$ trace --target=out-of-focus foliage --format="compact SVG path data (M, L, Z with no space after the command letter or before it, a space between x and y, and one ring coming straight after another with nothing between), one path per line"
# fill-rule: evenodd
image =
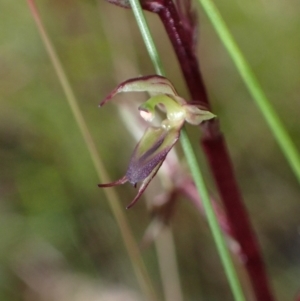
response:
M88 294L99 297L124 289L130 300L141 299L137 296L138 286L116 224L102 191L97 186L99 181L83 140L68 106L59 82L42 43L25 1L1 0L0 7L0 300L47 300L64 300L93 300ZM203 73L215 113L219 116L230 150L241 189L263 251L270 277L278 299L291 301L300 287L299 186L266 125L205 16L200 12L199 45L198 52ZM123 174L135 141L124 126L113 105L107 107L104 111L97 108L99 101L121 80L154 72L130 12L101 1L57 0L37 1L43 20L80 103L80 107L96 142L99 151L112 178L118 178ZM280 1L262 0L250 1L215 1L248 61L300 150L300 81L300 3L294 0ZM231 296L203 217L194 212L192 205L183 198L178 205L172 222L176 243L180 273L186 300L231 300ZM167 73L181 95L187 94L176 60L157 17L147 13L154 37L158 44ZM144 205L142 201L136 207L126 212L137 240L141 238L150 218ZM142 253L158 291L161 286L155 253L152 247ZM134 189L130 185L116 188L126 205L135 193ZM199 133L196 129L189 129L197 148ZM216 195L208 174L212 194ZM121 95L116 101L122 101ZM205 165L200 154L199 159Z

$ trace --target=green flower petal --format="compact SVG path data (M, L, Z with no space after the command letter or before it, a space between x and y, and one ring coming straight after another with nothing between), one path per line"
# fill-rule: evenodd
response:
M100 104L99 106L102 106L110 100L117 94L123 92L148 92L152 96L160 94L178 95L173 85L164 77L156 75L152 75L150 76L144 76L127 80L118 85Z

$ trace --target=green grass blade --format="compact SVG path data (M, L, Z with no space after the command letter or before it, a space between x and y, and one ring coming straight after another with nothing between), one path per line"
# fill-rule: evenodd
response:
M268 124L293 171L300 184L300 158L299 153L285 128L284 124L282 122L261 88L256 78L229 31L217 8L211 0L198 0L204 9L220 38L235 64L239 72L247 87Z
M230 284L235 299L240 301L245 300L240 284L231 259L230 254L228 250L217 220L214 210L212 206L207 188L206 188L204 179L202 174L198 166L197 160L194 153L186 132L184 128L181 133L181 137L182 147L194 180L199 194L201 197L202 201L207 217L208 222L214 238L217 248L220 257L228 280Z
M157 74L160 75L164 76L164 71L162 63L153 39L149 29L149 27L145 18L139 1L135 0L130 0L130 3L139 28L149 55L154 67Z
M200 196L201 196L204 208L207 216L208 222L214 238L222 263L234 297L235 301L246 301L230 255L225 242L210 200L206 186L194 153L187 135L185 129L182 129L181 138L181 143L189 166L194 180ZM144 17L142 9L138 0L130 0L131 5L146 46L156 70L160 75L164 75L164 71L160 62L158 52L152 38L146 21Z

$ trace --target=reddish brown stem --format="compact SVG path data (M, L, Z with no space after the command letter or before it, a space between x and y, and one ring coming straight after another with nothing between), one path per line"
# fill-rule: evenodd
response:
M249 276L257 301L275 301L270 288L264 265L257 241L251 226L235 177L232 164L227 149L226 142L220 130L218 121L206 122L206 126L202 128L204 132L203 138L201 142L208 160L212 173L226 212L232 230L240 246L242 259ZM167 32L175 51L192 98L205 104L210 107L209 102L199 68L198 61L194 53L189 37L190 33L186 32L181 21L177 10L172 0L161 0L155 3L155 10L151 10L150 2L144 4L144 8L158 14Z
M158 14L164 25L180 63L181 68L189 90L191 94L194 101L200 101L207 106L209 106L208 98L206 92L198 65L197 59L191 47L190 40L187 35L186 35L175 6L172 0L164 0L164 9L161 9Z
M240 246L240 256L249 276L257 301L270 301L274 300L270 288L264 265L257 241L249 220L248 214L242 201L242 197L238 188L233 171L232 165L230 161L223 134L213 139L206 137L202 140L202 144L217 186L220 194L223 200L227 218L232 228L234 235Z

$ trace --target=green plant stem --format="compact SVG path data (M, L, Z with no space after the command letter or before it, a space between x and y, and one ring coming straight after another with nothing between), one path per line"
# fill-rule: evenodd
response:
M246 301L230 255L225 242L213 208L211 204L207 188L206 188L204 180L200 170L194 153L184 127L181 132L181 144L185 154L187 161L200 196L201 196L203 204L207 217L208 222L214 238L223 266L233 294L236 301ZM158 52L152 38L140 4L138 0L130 0L130 3L145 43L145 44L157 73L164 76L164 71L161 62L156 58L159 58Z
M42 40L44 44L62 87L69 105L86 144L95 168L98 176L101 182L110 182L110 179L98 153L96 146L81 112L77 101L65 72L45 29L43 25L34 1L32 0L27 0L30 10L35 21ZM137 279L142 290L147 298L154 301L158 300L154 289L142 259L141 256L138 245L135 240L125 215L123 211L117 194L114 189L107 189L109 190L104 190L110 206L116 220L136 275Z
M209 194L204 181L203 175L198 167L198 163L187 135L185 128L183 128L181 132L181 142L183 150L194 180L196 186L199 194L201 197L203 206L205 210L207 217L208 223L213 234L214 239L223 265L225 270L226 275L230 284L235 300L245 300L235 269L224 239L210 200Z
M198 0L203 7L210 20L236 66L249 91L254 99L260 110L266 120L278 143L290 165L300 184L300 158L299 153L279 117L264 93L251 69L229 31L217 8L211 0Z
M154 67L157 74L163 76L164 76L164 70L156 47L149 29L149 27L145 18L139 1L137 0L130 0L130 4L132 8L136 21L140 30L149 55Z

